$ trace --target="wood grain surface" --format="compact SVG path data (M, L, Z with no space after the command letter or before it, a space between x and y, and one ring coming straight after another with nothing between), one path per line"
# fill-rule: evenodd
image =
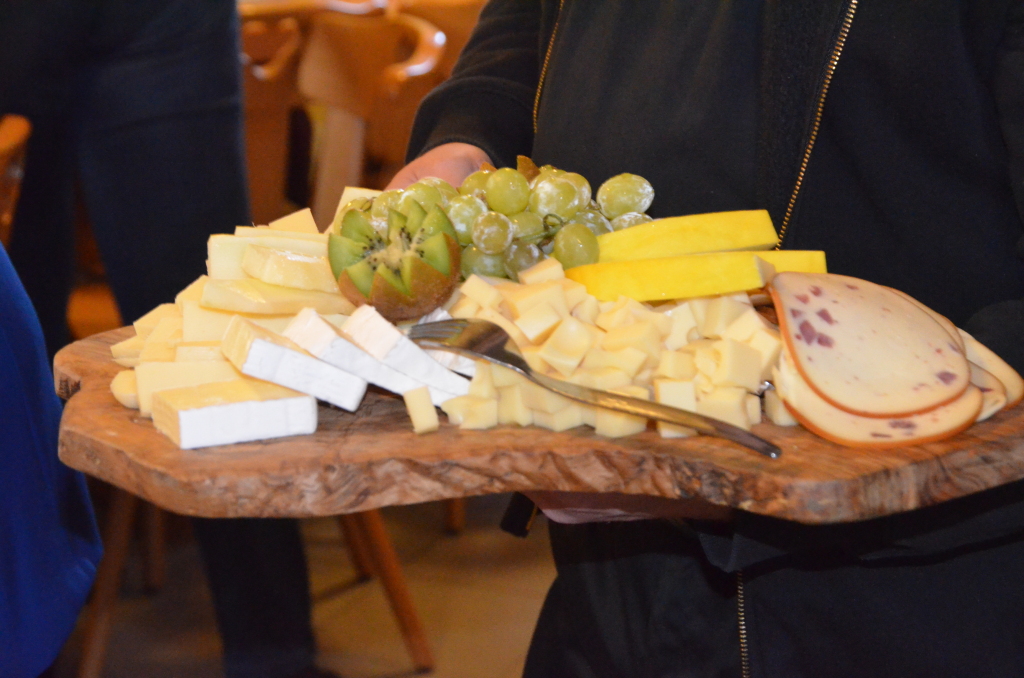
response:
M808 523L849 522L931 505L1024 478L1024 405L1002 413L949 440L890 450L858 450L832 444L798 427L754 426L754 432L778 444L785 453L775 461L728 442L703 436L684 439L661 439L654 430L620 439L602 438L585 426L560 434L533 427L506 426L484 431L463 431L443 421L440 432L414 435L401 398L371 389L356 414L321 405L318 431L313 435L182 451L141 416L115 402L108 387L120 367L110 359L109 346L134 334L130 326L73 343L57 354L54 367L57 394L68 400L61 425L60 456L65 463L177 513L211 517L303 517L342 514L387 506L519 490L558 490L639 494L672 498L699 497L716 504Z

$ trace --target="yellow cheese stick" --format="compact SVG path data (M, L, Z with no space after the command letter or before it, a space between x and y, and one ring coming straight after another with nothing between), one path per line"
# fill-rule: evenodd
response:
M767 210L746 210L679 216L656 220L599 236L600 262L623 261L672 257L689 254L744 250L770 250L777 245L777 235Z

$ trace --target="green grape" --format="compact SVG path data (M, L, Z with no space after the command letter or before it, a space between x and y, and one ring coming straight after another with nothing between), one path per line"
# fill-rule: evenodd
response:
M494 211L488 211L477 218L472 227L472 243L485 254L499 255L507 249L513 238L513 229L511 220L506 216Z
M597 210L588 209L579 211L572 219L572 223L581 223L585 225L597 236L613 231L613 224Z
M632 212L628 212L618 216L611 220L611 226L613 230L622 230L640 224L652 221L651 217L644 213Z
M567 172L562 177L575 185L577 189L577 198L579 209L585 209L590 205L592 194L591 186L585 177L577 173Z
M599 245L596 237L585 224L571 223L560 229L554 238L552 254L562 265L566 269L597 262L599 254Z
M384 191L373 198L373 202L370 213L372 218L378 220L386 220L389 210L393 209L397 209L398 203L402 195L403 191L396 189Z
M530 195L529 202L529 210L543 217L550 214L556 215L562 219L567 220L574 216L579 209L586 204L579 203L579 193L577 185L561 176L549 176L538 179Z
M597 193L597 200L604 215L610 219L617 217L628 212L644 213L654 200L654 189L648 181L639 175L624 173L610 178L601 185Z
M541 249L535 244L518 240L514 240L504 254L503 259L504 267L505 271L510 278L517 280L519 271L527 269L539 262L544 257Z
M447 208L447 214L456 232L459 244L465 246L472 243L472 227L478 217L487 211L487 204L477 196L468 194L458 196L450 201Z
M428 211L435 205L439 205L443 207L447 201L444 198L439 189L424 182L417 182L412 184L403 191L397 206L398 211L408 216L409 212L409 201L415 201L422 207L424 211Z
M477 170L466 177L460 186L458 192L463 195L478 195L483 196L485 192L487 179L492 172L491 170Z
M508 215L520 212L527 208L530 195L529 183L521 173L511 168L502 168L490 173L485 186L486 199L490 209Z
M538 180L546 176L560 176L566 174L565 170L558 169L551 165L545 165L541 167L540 166L538 175L531 182L531 189L534 187Z
M438 189L444 200L444 206L453 198L459 195L459 191L446 181L437 177L427 177L420 180L419 183L428 185Z
M496 277L506 277L503 255L490 255L483 252L475 246L471 245L463 250L461 257L461 272L464 278L468 278L472 274Z
M529 211L523 211L509 217L513 225L513 238L534 242L542 238L545 231L544 223L541 217L534 213Z

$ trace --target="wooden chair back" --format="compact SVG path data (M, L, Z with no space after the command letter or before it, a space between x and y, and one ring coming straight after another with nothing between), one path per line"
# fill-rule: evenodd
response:
M388 6L388 12L399 12L424 19L445 33L447 39L444 53L435 73L439 82L450 76L459 55L476 24L486 0L393 0Z
M14 212L20 190L25 153L32 126L27 119L17 115L9 114L0 118L0 242L5 248L9 246Z

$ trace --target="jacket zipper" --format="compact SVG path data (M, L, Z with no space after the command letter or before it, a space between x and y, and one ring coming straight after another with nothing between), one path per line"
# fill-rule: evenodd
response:
M751 678L748 642L746 623L746 615L743 573L741 569L737 573L737 610L741 665L741 672L742 678Z
M800 167L794 188L789 200L779 232L779 239L775 249L780 249L786 235L795 207L800 192L803 185L811 154L817 138L822 120L825 101L832 80L845 45L859 0L850 0L841 25L839 34L835 43L827 66L825 75L818 98L811 132L803 154Z
M563 8L565 0L559 0L558 8L552 34L549 40L542 65L538 83L536 90L532 118L534 135L537 133L537 126L540 100L548 69L553 47L558 31Z

